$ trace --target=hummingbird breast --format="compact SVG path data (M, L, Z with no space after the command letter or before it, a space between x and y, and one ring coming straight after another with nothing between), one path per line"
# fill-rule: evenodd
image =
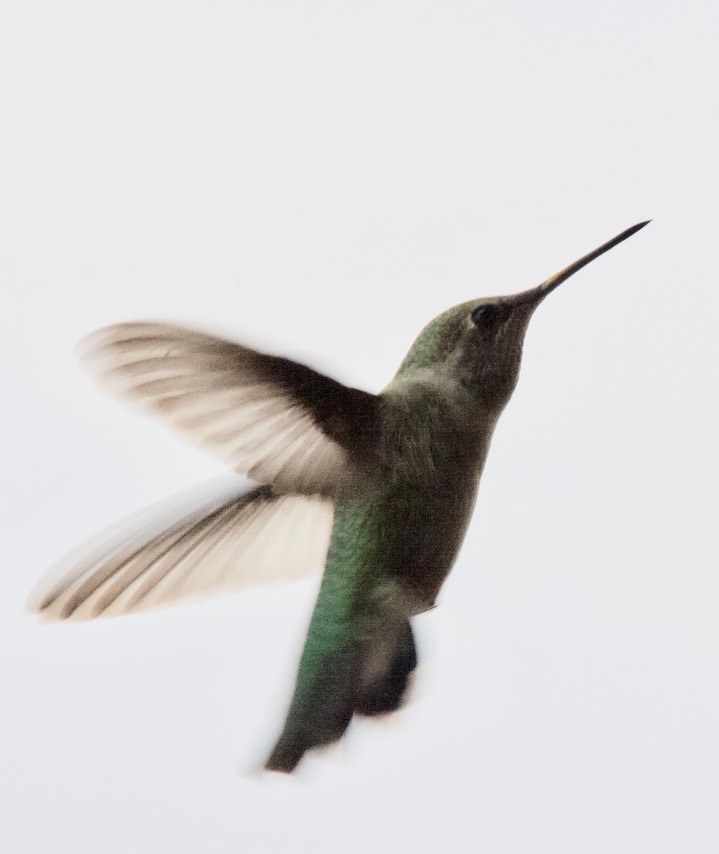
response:
M359 589L390 583L406 602L406 612L420 613L434 606L436 597L459 552L472 513L477 491L477 479L463 479L464 483L454 483L455 489L415 489L407 486L345 502L336 507L333 531L327 562L330 572L334 568L347 578L352 578Z
M387 582L399 591L409 612L418 613L433 607L437 595L458 554L474 507L479 479L487 452L493 424L483 423L475 402L457 394L452 384L420 382L387 389L383 438L385 463L380 481L363 494L350 497L336 504L334 527L326 566L354 578L359 589Z

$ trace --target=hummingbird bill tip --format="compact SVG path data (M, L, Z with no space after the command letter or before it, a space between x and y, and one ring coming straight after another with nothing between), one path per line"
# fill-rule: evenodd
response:
M639 231L651 222L653 220L645 220L627 229L611 241L609 243L613 245L620 242ZM606 248L609 248L608 244Z
M536 293L540 294L542 298L575 273L586 265L631 236L651 222L651 220L647 220L639 223L625 230L612 239L548 279L537 288Z

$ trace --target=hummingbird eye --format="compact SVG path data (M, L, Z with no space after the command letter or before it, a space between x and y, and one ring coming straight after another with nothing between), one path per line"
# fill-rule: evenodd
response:
M483 328L487 328L493 325L497 321L499 314L499 310L495 305L489 304L484 304L475 308L471 315L472 320L476 326Z

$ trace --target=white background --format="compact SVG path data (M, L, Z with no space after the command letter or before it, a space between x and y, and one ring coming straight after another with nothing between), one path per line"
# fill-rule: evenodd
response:
M712 854L719 849L719 586L717 552L717 130L717 6L712 2L442 2L266 0L251 2L3 2L0 20L0 222L3 558L0 622L0 850L20 854L255 852L487 852L491 854L685 852ZM307 758L295 778L253 774L281 724L317 580L142 616L77 625L42 624L23 613L26 594L48 565L86 536L150 502L223 471L213 460L96 392L74 364L71 345L94 327L123 320L155 318L209 328L308 361L351 383L377 391L388 381L420 328L444 308L473 297L528 288L631 224L651 217L651 225L573 278L542 305L529 330L520 385L498 428L466 544L436 610L416 620L423 665L410 706L386 723L359 722L339 748Z

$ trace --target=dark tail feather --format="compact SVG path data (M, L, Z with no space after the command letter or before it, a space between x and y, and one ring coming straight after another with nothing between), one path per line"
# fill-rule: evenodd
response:
M416 647L409 621L392 619L378 623L372 638L351 652L347 649L337 650L324 661L321 667L315 668L310 683L298 684L283 732L265 764L266 769L288 773L292 772L307 750L337 741L344 735L354 713L365 715L379 715L394 711L400 707L412 672L417 665Z
M288 773L292 772L307 750L336 742L343 736L352 718L353 676L356 668L351 656L340 651L327 659L309 684L298 682L282 734L265 764L266 769Z
M309 742L304 738L295 733L284 732L266 761L264 766L266 770L289 774L293 772L307 751L311 748L321 746ZM335 740L339 740L343 734L339 734Z

